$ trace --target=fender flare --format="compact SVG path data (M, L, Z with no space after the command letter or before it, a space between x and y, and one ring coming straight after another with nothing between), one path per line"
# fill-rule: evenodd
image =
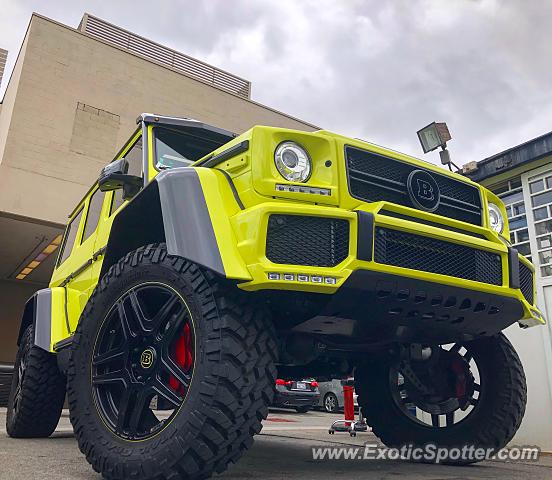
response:
M17 341L19 347L23 335L28 326L34 325L34 344L38 347L46 351L50 351L51 339L52 305L52 290L49 288L39 290L26 302L21 320Z

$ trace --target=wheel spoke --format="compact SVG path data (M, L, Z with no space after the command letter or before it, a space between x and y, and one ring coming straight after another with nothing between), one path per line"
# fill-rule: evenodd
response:
M454 423L454 415L455 417L454 411L446 414L446 426L452 426Z
M129 298L133 313L135 318L134 319L139 330L139 334L146 334L150 331L145 327L147 319L143 311L139 300L138 295L136 290L131 290L128 294L128 298Z
M431 419L433 428L434 427L438 427L440 426L439 419L439 415L437 414L431 414Z
M126 387L127 385L127 375L125 369L120 369L113 371L109 372L100 374L94 374L92 377L92 381L93 385L117 384L121 384Z
M458 343L456 343L450 348L449 352L454 353L458 353L462 347L462 345Z
M138 332L137 332L134 324L127 314L124 304L123 299L117 303L117 312L120 320L122 332L124 338L127 342L138 336Z
M183 398L163 382L157 378L153 385L153 389L163 398L171 403L176 407L179 407L183 400Z
M174 339L176 334L180 328L185 317L185 308L176 314L172 315L169 325L168 329L163 333L159 343L163 346L163 350L167 350Z
M129 421L129 430L131 434L135 434L137 431L144 413L144 411L149 404L149 389L140 389L142 390L137 390L134 396L135 398L134 403L132 406L132 410Z
M116 431L120 433L123 431L126 424L126 418L128 414L128 409L131 393L131 389L125 388L121 396L117 412L117 420Z
M161 356L161 368L162 368L169 373L182 385L187 389L189 387L191 380L191 376L182 370L169 356L167 351L164 351Z
M102 353L94 356L93 361L93 365L97 366L109 363L114 363L116 362L120 364L124 360L126 355L126 351L122 347L118 347L107 351L107 352Z
M175 305L179 303L180 299L176 294L170 295L170 297L155 315L151 321L154 331L158 331L161 326L162 326L164 322L169 316Z

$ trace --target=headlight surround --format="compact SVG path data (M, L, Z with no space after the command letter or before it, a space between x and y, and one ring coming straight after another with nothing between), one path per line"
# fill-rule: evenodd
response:
M275 164L279 172L285 180L296 182L306 182L310 177L312 169L312 162L306 150L295 142L289 141L280 143L275 151L274 158Z
M502 213L499 207L493 203L489 202L488 206L489 218L489 224L492 229L500 234L504 231L505 221Z

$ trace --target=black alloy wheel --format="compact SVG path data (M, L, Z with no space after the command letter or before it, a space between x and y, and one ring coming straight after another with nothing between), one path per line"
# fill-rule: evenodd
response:
M190 385L193 368L194 348L193 322L188 307L183 299L175 290L161 283L148 283L132 287L114 304L100 328L93 355L91 377L94 401L106 425L117 435L128 440L143 440L154 435L170 422L184 401Z
M390 376L389 380L393 398L396 404L412 421L438 428L450 427L464 420L476 410L481 392L480 373L476 360L467 348L458 343L440 347L437 356L439 365L433 365L422 367L423 371L418 372L410 365L403 363L403 371L394 367L389 370ZM430 392L421 392L416 383L416 379L409 380L404 372L412 369L419 380L431 382L437 387Z
M484 337L460 344L438 345L431 346L431 355L424 360L404 360L375 358L358 366L355 372L355 387L358 394L358 402L366 419L372 430L387 446L399 448L405 445L424 446L430 444L440 447L456 447L473 446L494 452L506 446L513 437L523 418L527 399L526 381L521 361L507 338L502 333L491 337ZM449 459L444 463L465 464L481 460L476 458ZM419 460L431 462L431 458Z

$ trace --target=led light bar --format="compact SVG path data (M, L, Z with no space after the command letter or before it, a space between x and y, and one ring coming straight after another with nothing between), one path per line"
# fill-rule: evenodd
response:
M291 185L275 184L276 191L312 194L326 196L331 196L331 190L329 189L315 187L311 187L303 185Z
M337 285L337 278L333 277L326 277L318 275L311 276L304 274L296 274L287 273L281 274L277 272L268 272L267 275L269 280L276 281L282 280L285 281L297 281L303 283L311 283L333 285Z
M28 275L37 267L52 253L58 248L60 244L62 239L62 235L59 235L47 246L27 265L14 277L18 280L22 280Z

